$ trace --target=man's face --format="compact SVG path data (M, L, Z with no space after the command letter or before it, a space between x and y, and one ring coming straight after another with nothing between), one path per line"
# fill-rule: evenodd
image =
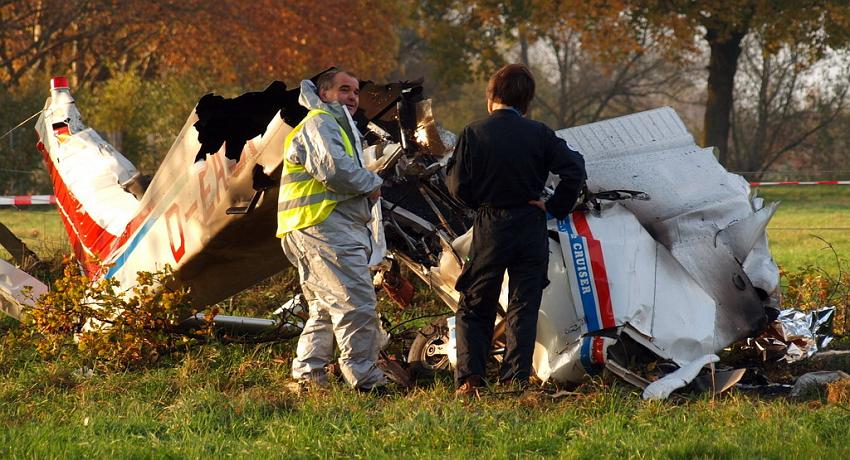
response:
M347 108L350 114L354 115L359 105L359 81L355 78L343 72L335 74L333 81L333 85L331 89L321 90L319 95L323 102L338 102Z

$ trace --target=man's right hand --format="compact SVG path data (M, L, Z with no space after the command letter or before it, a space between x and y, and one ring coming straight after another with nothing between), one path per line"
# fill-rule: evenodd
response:
M381 185L367 195L367 198L372 201L376 201L381 195Z

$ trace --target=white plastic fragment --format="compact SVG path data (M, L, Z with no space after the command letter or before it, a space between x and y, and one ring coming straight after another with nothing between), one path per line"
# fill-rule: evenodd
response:
M0 311L16 319L20 319L21 310L26 307L32 307L36 299L48 290L47 286L35 278L12 265L0 259Z
M650 400L666 399L672 392L689 384L699 373L704 366L711 363L715 363L719 361L719 357L714 354L709 354L697 359L647 386L642 395L643 399Z

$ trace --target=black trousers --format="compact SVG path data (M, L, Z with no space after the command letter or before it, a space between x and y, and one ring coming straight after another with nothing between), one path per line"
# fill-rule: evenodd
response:
M459 308L456 314L457 356L458 360L455 375L458 386L470 375L485 376L485 368L491 345L503 277L507 270L509 278L509 303L506 313L506 352L500 371L500 380L513 380L526 381L530 375L538 315L543 289L547 283L548 247L545 212L530 205L519 208L505 209L481 208L476 215L470 257L456 283L456 288L461 294Z

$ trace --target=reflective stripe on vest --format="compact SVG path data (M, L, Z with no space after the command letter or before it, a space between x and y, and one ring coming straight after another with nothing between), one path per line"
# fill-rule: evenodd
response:
M351 197L352 195L336 193L328 190L326 186L310 175L302 165L296 164L287 160L286 155L294 138L310 118L322 114L333 116L328 111L313 109L305 117L287 136L284 143L284 163L278 202L278 220L277 237L281 238L291 231L312 226L324 221L330 214L338 202ZM343 127L339 126L340 132L344 145L346 154L353 158L355 154L354 149Z

